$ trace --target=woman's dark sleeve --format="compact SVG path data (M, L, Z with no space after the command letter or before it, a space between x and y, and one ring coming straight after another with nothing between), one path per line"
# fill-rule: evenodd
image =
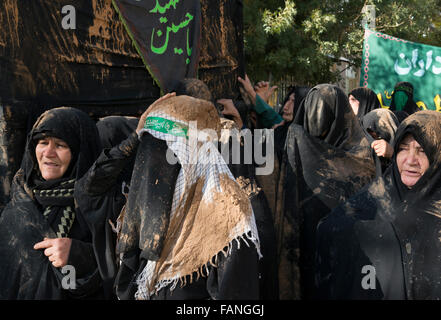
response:
M86 299L103 298L102 289L102 279L98 270L92 244L81 241L73 238L66 267L60 268L54 268L55 274L60 280L62 285L67 285L68 287L63 289L67 290L72 298L80 299L84 298ZM73 269L68 268L70 265ZM74 282L75 286L72 286Z
M121 187L118 179L121 173L130 162L132 157L136 154L136 150L139 143L137 134L134 132L125 140L111 149L104 150L86 174L78 183L75 188L75 199L92 235L92 243L86 243L74 240L72 244L72 257L68 258L73 261L72 264L78 264L79 272L89 273L85 279L85 283L94 283L96 276L101 281L105 299L112 299L114 292L113 286L117 270L115 251L116 234L112 230L109 220L114 223L121 209L116 207L116 197ZM86 257L81 263L81 255L88 257L93 254L95 258L87 261L90 265L86 266Z
M109 189L115 185L120 174L123 170L130 162L132 158L136 153L139 142L138 136L136 132L133 132L127 139L111 149L104 149L86 175L86 180L84 183L85 191L91 195L97 195L106 193Z
M97 267L93 250L93 247L91 243L87 243L76 239L72 239L72 242L69 255L67 264L71 265L75 268L76 276L80 278L89 275L95 271Z

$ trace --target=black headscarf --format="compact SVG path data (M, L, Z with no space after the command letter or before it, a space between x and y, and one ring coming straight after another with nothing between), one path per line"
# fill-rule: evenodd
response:
M414 95L414 88L412 84L408 82L398 82L395 86L391 101L390 110L394 112L399 111L403 111L410 115L420 110L413 99ZM403 110L396 110L396 108L394 98L395 93L397 92L400 91L405 92L408 97L408 98L406 105L401 109Z
M298 111L293 123L302 126L305 132L329 145L342 150L347 151L351 150L353 152L355 149L366 152L366 144L360 145L361 141L364 137L363 131L355 116L351 115L352 110L349 104L347 97L341 89L334 85L322 84L316 86L309 91Z
M299 108L303 99L304 99L311 88L310 87L302 86L293 86L288 92L285 97L281 106L282 106L279 112L280 115L284 114L283 113L283 108L286 103L289 99L291 94L293 93L295 94L294 105L293 111L294 117L296 112Z
M277 196L284 200L282 213L284 217L276 217L279 240L279 249L281 298L313 298L313 278L315 243L315 229L319 220L325 216L335 207L371 181L375 173L375 169L370 147L358 120L352 111L345 93L335 85L323 84L311 89L297 112L296 117L288 132L286 140L286 155L282 164L281 172L283 195Z
M433 192L437 192L441 185L439 182L441 178L440 166L441 162L441 127L437 127L441 124L441 117L438 112L428 111L421 111L414 115L410 116L404 120L397 130L394 148L394 154L393 159L394 163L392 175L396 183L394 189L398 191L396 198L400 200L405 200L410 205L412 204L418 208L420 201L425 201L431 197ZM400 143L407 134L411 134L414 138L422 147L430 163L430 167L412 188L411 190L404 186L401 181L396 163L396 158ZM441 195L441 190L439 192Z
M441 272L439 266L441 262L441 244L440 240L441 220L441 114L433 111L421 111L408 117L399 127L396 134L392 167L356 196L330 214L320 225L318 229L319 248L318 253L319 271L317 275L323 298L344 299L441 299ZM431 165L411 189L402 183L396 161L399 145L407 134L411 134L422 147ZM359 272L364 265L372 265L375 269L376 289L365 290L360 286L363 275Z
M358 111L357 116L360 119L362 119L364 115L375 109L381 108L380 101L379 101L375 92L368 88L363 87L359 87L351 91L347 96L351 95L360 102Z
M100 119L96 124L99 134L103 148L111 148L119 144L124 140L132 133L134 132L138 125L139 119L134 117L116 116L109 116Z
M139 121L139 119L134 117L114 116L109 116L99 120L96 124L98 129L101 141L103 148L108 149L112 148L120 144L124 140L128 138L136 129ZM135 159L135 156L133 156L131 161L122 171L118 180L118 183L122 183L123 181L128 184L130 183L132 173Z
M399 124L398 120L394 113L387 109L383 108L378 108L380 109L375 109L365 115L362 119L362 125L368 132L371 131L375 132L378 138L379 139L383 139L390 143L391 143L395 136L395 133Z
M370 144L375 140L370 133L375 133L377 139L382 139L391 144L395 136L395 133L399 124L399 122L397 118L393 112L387 109L383 108L373 110L364 116L361 121L364 129L366 130L366 135ZM378 157L372 148L372 153L375 159L376 165L377 176L381 175L390 164L390 159L382 157Z
M84 275L82 271L90 270L91 265L96 265L93 250L83 250L83 244L92 243L93 233L74 196L76 183L87 171L102 150L95 124L87 114L77 109L63 107L48 110L38 118L29 135L22 164L14 179L12 186L11 201L4 210L0 219L0 251L2 256L9 258L0 260L0 286L3 291L0 296L9 299L60 299L66 297L66 291L61 289L61 280L63 276L59 269L55 268L41 250L34 250L32 246L45 238L59 238L58 228L65 212L69 212L72 222L71 227L66 230L66 236L80 241L72 243L69 260L79 253L84 254L80 264L75 265L79 287L72 292L76 296L84 296L93 293L100 284L98 271L91 278L78 280ZM36 145L42 137L58 137L68 144L72 154L70 166L62 178L46 181L41 176L35 154Z
M28 136L28 142L23 164L26 184L32 189L37 202L42 208L49 223L57 233L59 237L68 235L71 223L73 223L75 214L74 209L74 198L73 191L75 182L84 175L92 164L101 148L99 141L93 138L97 136L97 130L95 125L88 115L81 111L73 108L62 107L49 110L42 114L37 120ZM39 170L35 152L39 140L46 137L55 137L61 139L66 142L70 149L71 153L71 160L68 169L61 178L47 181L43 179ZM61 227L63 217L65 210L72 210L70 222L68 222L68 227Z
M293 120L289 122L286 122L282 125L276 128L274 132L274 136L275 146L278 158L281 159L288 129L295 117L296 113L299 109L302 102L311 88L303 86L295 86L289 90L283 102L282 107L279 112L282 117L283 113L283 108L289 99L291 94L294 93L295 95L294 99L293 114Z
M406 112L402 110L397 111L396 109L394 112L393 110L393 112L397 118L399 122L400 123L410 115Z
M72 156L71 164L61 180L73 179L77 180L83 176L94 162L101 150L101 144L98 138L98 132L95 124L87 114L75 108L62 107L49 110L42 114L37 120L28 136L28 141L22 166L24 172L26 184L32 185L42 183L35 155L35 148L40 138L47 137L55 137L64 140L68 145L71 150Z

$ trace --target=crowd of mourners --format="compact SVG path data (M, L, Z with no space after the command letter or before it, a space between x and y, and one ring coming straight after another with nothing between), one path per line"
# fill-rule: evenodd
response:
M357 88L347 94L336 85L292 86L277 112L268 102L276 88L263 81L252 84L247 75L239 79L243 101L239 103L230 99L213 100L208 86L196 79L184 79L175 92L166 94L147 107L141 117L110 116L94 121L85 112L69 107L53 108L41 114L29 132L21 166L12 182L9 202L0 214L0 299L110 299L193 300L364 299L441 299L441 113L419 110L413 99L413 86L407 82L396 83L389 108L382 108L375 92L367 88ZM246 135L227 135L227 139L212 140L208 135L198 135L195 146L189 138L189 124L195 120L198 132L208 129L220 133L222 129L239 132L265 129L266 139L274 138L274 147L263 151L274 155L274 168L269 175L255 174L265 164L243 161L249 151L244 142ZM240 161L228 161L234 156L233 139L239 139ZM229 159L224 159L223 148L230 148Z

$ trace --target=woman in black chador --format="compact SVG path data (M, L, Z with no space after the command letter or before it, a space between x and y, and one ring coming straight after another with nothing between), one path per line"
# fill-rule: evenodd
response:
M381 175L390 164L390 160L393 154L393 149L391 145L395 135L399 122L397 118L393 112L384 108L380 108L378 109L374 109L363 117L361 122L363 127L366 131L366 135L372 147L376 163L377 175Z
M374 110L382 107L374 91L368 88L362 87L354 89L348 94L350 104L353 110L355 115L361 120L364 116L373 110Z
M316 276L319 286L321 299L441 299L441 233L441 114L433 111L420 111L406 118L399 126L396 134L392 164L382 177L376 179L359 193L336 209L321 222L318 228L318 253L317 257L318 269Z
M98 133L94 122L84 112L71 108L56 108L46 112L39 117L29 134L24 157L21 167L14 178L12 186L12 198L0 217L0 299L54 299L77 298L105 298L102 282L102 270L98 266L95 253L101 249L96 247L94 239L97 231L89 222L87 216L77 202L77 194L79 181L96 159L101 149Z
M281 167L281 176L284 180L279 182L279 199L283 199L283 210L277 210L275 223L278 240L280 298L285 299L314 298L314 272L315 232L318 222L340 203L347 199L372 180L375 174L375 168L368 141L364 134L359 122L349 105L348 98L342 90L335 86L323 83L311 89L302 103L287 133L285 151Z

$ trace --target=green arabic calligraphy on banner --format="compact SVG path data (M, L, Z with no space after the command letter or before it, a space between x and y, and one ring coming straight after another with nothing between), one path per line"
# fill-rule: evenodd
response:
M187 125L176 122L160 117L147 117L144 128L153 130L172 135L179 137L184 137L188 138L188 127Z
M395 84L400 81L406 81L411 83L414 87L414 100L420 109L435 110L441 112L441 47L430 46L401 39L385 34L373 31L369 29L365 29L362 69L360 79L360 86L367 87L376 92L383 108L390 106L391 98Z
M184 78L196 77L199 57L201 18L200 0L112 0L114 6L118 12L145 65L164 93L175 90L178 82Z

